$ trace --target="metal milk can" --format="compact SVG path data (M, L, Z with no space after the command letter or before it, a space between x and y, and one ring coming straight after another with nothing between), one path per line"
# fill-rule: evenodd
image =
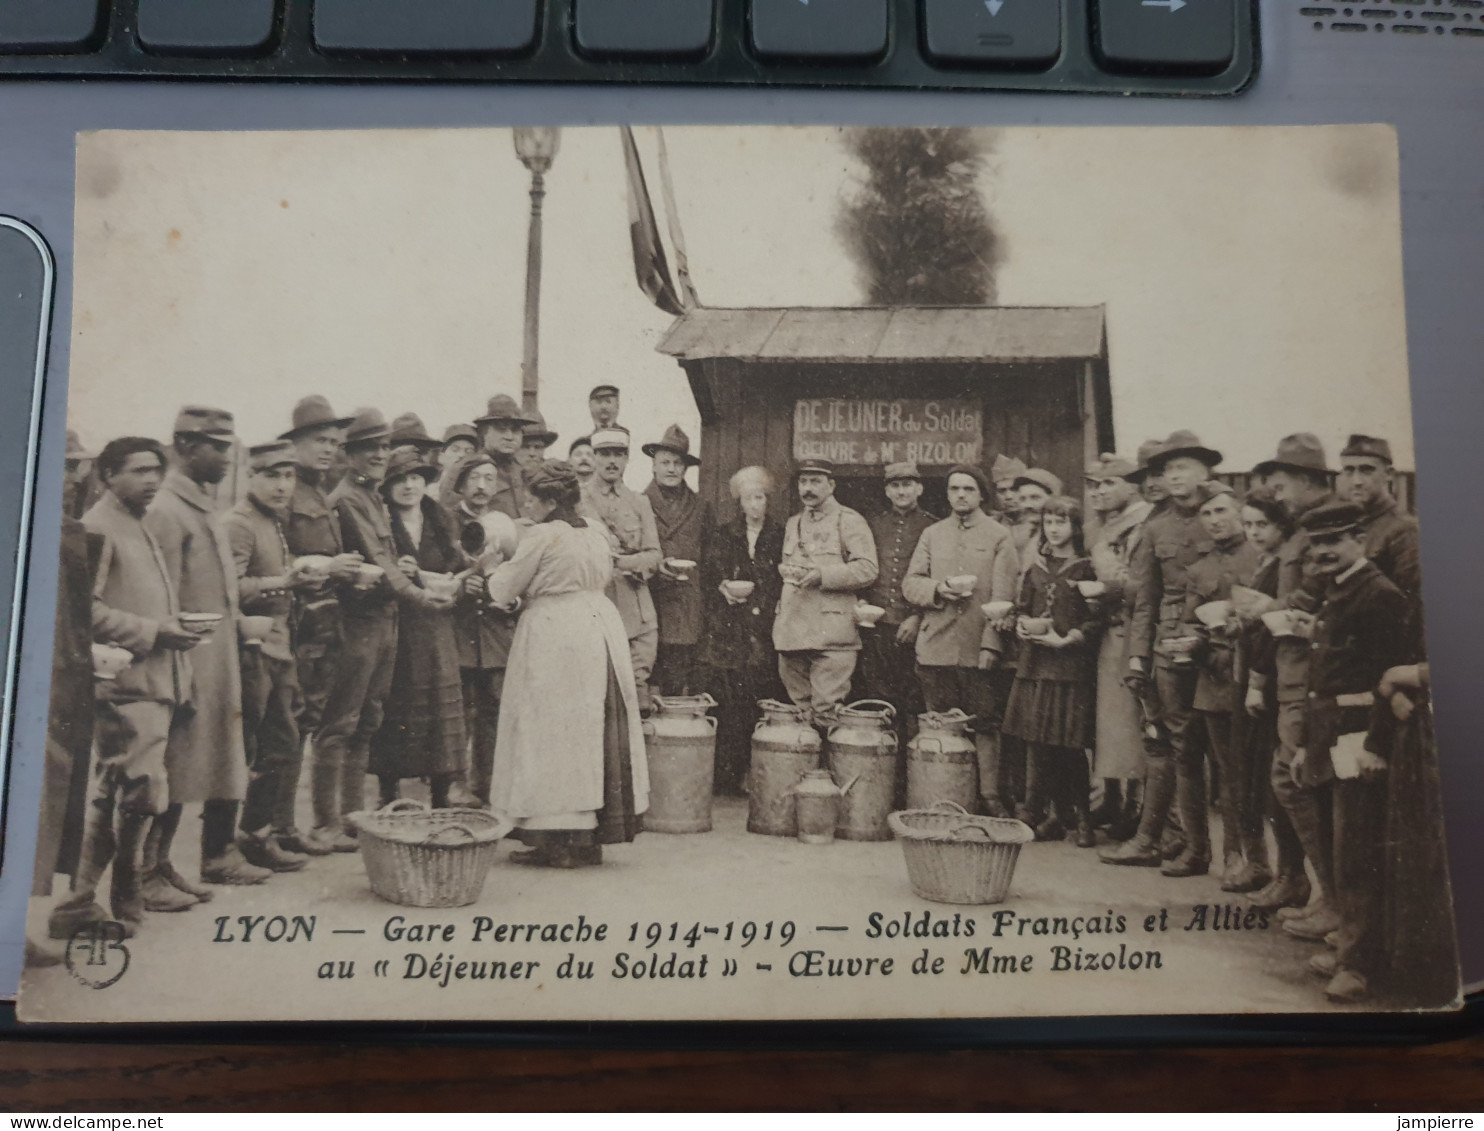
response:
M896 783L897 738L893 727L896 711L891 704L878 700L861 700L840 709L825 746L828 766L843 795L837 835L850 840L892 840L892 835L886 819L893 808Z
M700 833L712 829L712 803L717 720L706 713L717 703L708 693L697 696L652 696L653 716L644 724L650 779L650 805L643 817L643 827L648 831L664 833Z
M941 801L952 801L972 813L978 802L978 769L975 742L966 732L973 718L958 709L943 713L931 712L919 715L919 732L909 745L907 756L907 788L906 803L908 808L929 808Z
M800 842L810 844L831 844L835 837L843 793L832 779L828 770L809 770L794 790L797 809L797 837Z
M775 836L795 836L797 829L795 788L807 771L819 769L821 742L819 735L809 723L807 713L797 707L774 700L761 700L758 705L762 716L755 728L752 740L749 782L749 814L747 828L751 832Z

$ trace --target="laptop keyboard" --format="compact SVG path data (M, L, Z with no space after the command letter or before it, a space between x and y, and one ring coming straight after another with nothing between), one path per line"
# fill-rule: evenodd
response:
M1035 90L1216 96L1239 92L1257 69L1255 0L0 0L0 78L85 77L353 81L735 84L836 87Z

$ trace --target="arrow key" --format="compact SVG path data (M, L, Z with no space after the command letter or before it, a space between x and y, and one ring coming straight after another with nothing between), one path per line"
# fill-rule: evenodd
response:
M1047 0L924 0L924 51L936 63L1006 69L1045 69L1054 64L1061 54L1061 4Z
M1091 0L1093 6L1095 53L1104 69L1129 73L1216 74L1226 69L1233 60L1236 43L1236 0Z

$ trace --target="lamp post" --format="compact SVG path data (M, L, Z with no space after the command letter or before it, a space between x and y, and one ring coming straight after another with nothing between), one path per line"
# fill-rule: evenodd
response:
M524 342L522 384L522 410L537 409L539 383L539 317L542 247L542 213L545 191L544 176L550 168L559 148L560 132L555 126L513 129L514 146L518 157L531 174L531 210L529 227L524 329Z

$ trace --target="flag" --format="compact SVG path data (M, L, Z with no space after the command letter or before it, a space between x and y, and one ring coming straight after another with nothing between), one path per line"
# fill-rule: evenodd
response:
M637 282L640 288L662 311L674 315L682 314L683 308L672 281L632 131L628 126L622 126L621 134L628 179L628 211Z
M656 127L658 140L661 183L668 228L675 257L676 275L680 290L680 297L686 309L692 309L701 305L689 268L688 257L674 192L667 149L662 128Z

